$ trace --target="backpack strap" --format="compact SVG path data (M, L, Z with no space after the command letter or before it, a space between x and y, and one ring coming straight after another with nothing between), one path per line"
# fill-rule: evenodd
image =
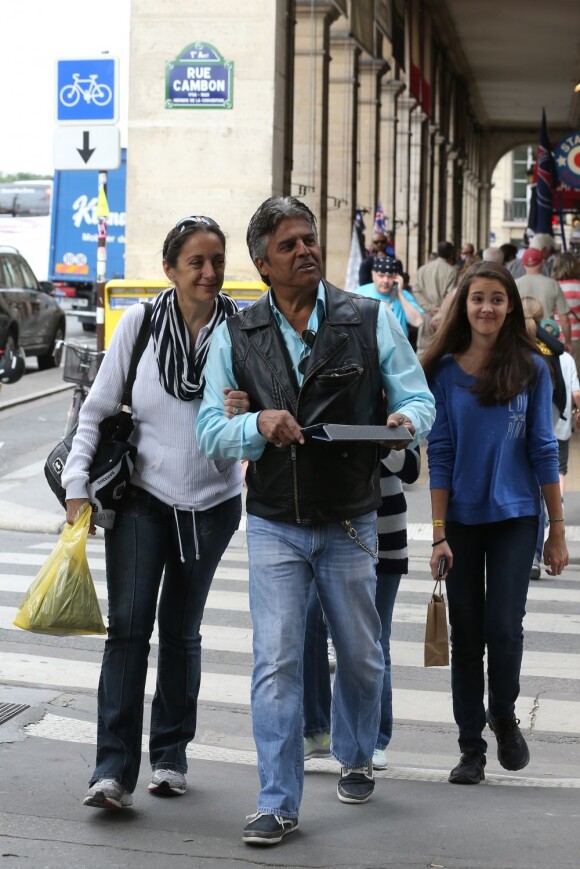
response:
M138 333L132 353L129 367L121 401L121 405L130 409L132 401L132 390L139 361L150 339L151 332L152 307L151 303L143 303L144 313L143 320Z

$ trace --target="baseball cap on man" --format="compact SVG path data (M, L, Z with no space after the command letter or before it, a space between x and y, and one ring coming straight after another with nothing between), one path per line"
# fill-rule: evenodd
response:
M541 251L533 248L527 248L523 254L522 258L522 262L524 266L528 266L533 267L540 265L543 261L543 259Z
M374 256L372 260L371 270L379 274L395 275L399 273L398 262L394 257L388 256Z

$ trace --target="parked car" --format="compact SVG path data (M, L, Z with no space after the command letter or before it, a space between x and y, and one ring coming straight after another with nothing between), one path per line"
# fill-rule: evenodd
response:
M20 348L29 356L37 356L38 366L41 370L56 367L60 364L61 349L55 352L55 343L64 339L66 330L65 314L52 295L52 283L44 281L38 281L29 265L16 248L8 246L0 246L0 352L10 349Z

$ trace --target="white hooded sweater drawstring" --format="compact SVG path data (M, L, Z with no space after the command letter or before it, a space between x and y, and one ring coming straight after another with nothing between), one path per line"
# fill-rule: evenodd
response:
M200 560L199 548L196 522L195 511L193 508L191 511L192 515L193 531L194 541L196 553L196 560Z
M180 554L180 561L185 564L185 559L183 551L179 522L178 511L177 505L173 506L175 520L177 531ZM193 530L194 542L196 554L196 560L200 560L199 548L195 515L195 510L191 509L192 516Z

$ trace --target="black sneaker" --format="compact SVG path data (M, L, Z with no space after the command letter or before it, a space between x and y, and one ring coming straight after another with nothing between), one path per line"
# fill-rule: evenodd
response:
M476 784L485 779L484 768L486 764L486 759L485 754L477 750L473 750L462 753L459 763L451 772L448 778L448 782L456 784Z
M503 768L510 771L515 771L523 769L529 763L530 757L528 746L519 728L520 720L515 717L503 721L492 719L488 710L486 718L488 725L497 738L497 756L500 763Z
M274 814L258 813L247 817L248 822L243 829L243 841L248 844L265 845L274 845L280 842L289 833L297 829L298 825L298 818L287 818Z
M374 789L375 783L373 773L373 765L371 760L366 764L358 768L341 767L341 775L337 788L337 796L340 801L346 803L365 803L370 797Z

